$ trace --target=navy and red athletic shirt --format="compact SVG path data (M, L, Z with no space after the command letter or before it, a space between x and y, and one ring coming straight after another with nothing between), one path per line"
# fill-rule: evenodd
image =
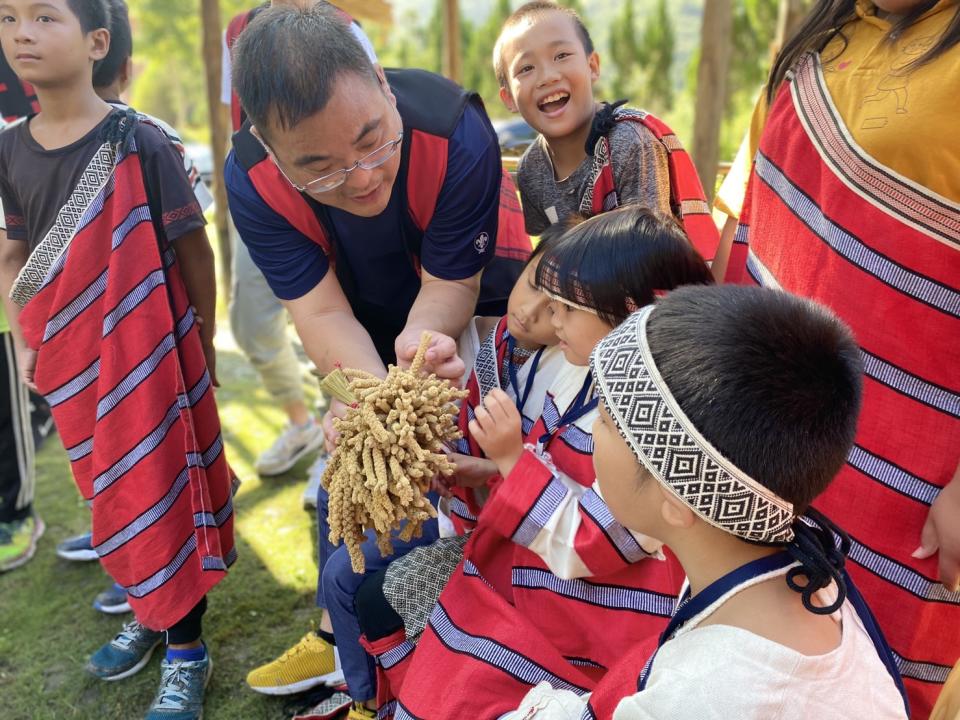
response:
M496 237L500 204L501 164L497 138L486 116L472 103L468 103L448 143L447 171L434 214L423 235L420 256L421 267L434 277L446 280L462 280L478 273L494 258L495 242L474 243L484 232L491 240ZM402 310L405 317L421 284L410 258L404 232L409 223L399 174L387 208L376 217L360 217L335 208L326 207L338 258L343 252L355 278L357 292L364 303ZM225 165L225 179L234 223L253 260L278 298L289 301L304 296L322 280L331 266L320 245L298 231L261 198L232 150Z

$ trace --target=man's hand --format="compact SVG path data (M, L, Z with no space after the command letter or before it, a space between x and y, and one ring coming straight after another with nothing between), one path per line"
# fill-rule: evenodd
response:
M931 506L927 519L921 533L921 545L913 554L914 558L925 559L939 552L939 579L946 589L952 592L960 591L960 467L952 481L942 489Z
M35 369L37 358L37 351L25 347L17 351L17 361L22 381L31 391L39 393L34 381Z
M324 415L322 422L322 426L325 437L325 445L327 453L333 453L339 438L339 433L334 426L334 418L344 418L348 407L342 402L331 397L328 410Z
M450 380L458 384L465 372L465 364L457 353L456 341L447 335L437 332L431 331L431 339L425 357L424 369L428 372L436 373L437 377ZM397 338L395 342L395 350L399 367L409 368L415 356L421 340L422 329L405 329Z
M488 458L480 458L458 453L449 453L448 457L455 466L455 474L448 479L451 485L472 488L484 487L492 477L499 473L496 464Z
M514 403L502 390L494 389L486 396L482 406L476 408L474 420L470 422L469 429L472 435L489 459L493 461L501 475L507 477L522 455L523 450L521 416Z

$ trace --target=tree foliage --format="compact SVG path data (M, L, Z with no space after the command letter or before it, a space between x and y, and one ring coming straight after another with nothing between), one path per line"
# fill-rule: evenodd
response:
M676 41L673 25L666 0L658 0L653 12L647 16L642 33L638 33L634 0L625 0L610 29L609 44L609 53L613 66L612 79L609 85L612 97L629 99L632 104L643 106L660 113L668 112L673 106L674 92L672 70Z

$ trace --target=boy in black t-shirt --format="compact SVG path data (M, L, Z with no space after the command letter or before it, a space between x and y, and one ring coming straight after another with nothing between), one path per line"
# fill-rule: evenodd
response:
M105 680L129 676L143 667L165 630L168 647L159 690L147 720L199 718L212 665L200 635L207 594L234 560L230 470L226 463L212 389L215 381L213 344L216 285L212 252L204 232L204 220L178 153L158 128L101 100L94 91L91 73L109 49L109 10L104 0L0 0L0 39L7 60L20 77L36 88L42 111L0 135L0 195L6 215L7 234L0 236L0 284L14 331L24 381L48 397L81 494L92 501L94 546L105 568L127 591L137 620L95 654L87 668ZM197 324L192 308L207 321Z

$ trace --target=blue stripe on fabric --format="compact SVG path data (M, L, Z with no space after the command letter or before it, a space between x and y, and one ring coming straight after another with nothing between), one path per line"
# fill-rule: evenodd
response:
M115 387L99 400L97 407L97 420L101 419L115 408L122 400L128 396L142 383L155 372L157 368L163 360L175 347L175 341L171 332L164 337L151 353L127 374Z
M76 461L90 454L93 448L93 439L92 437L72 447L67 449L68 459L72 462Z
M177 335L178 339L184 338L194 324L194 315L192 308L188 308L184 315L177 323Z
M580 720L598 720L592 708L588 702L581 714Z
M139 224L151 221L150 211L148 205L141 205L132 209L125 219L113 230L112 237L112 250L119 248L131 231L136 228Z
M601 664L586 658L565 656L564 659L568 661L572 665L579 667L587 667L602 670L606 670L607 668Z
M854 468L866 475L901 494L927 505L931 504L939 494L941 488L870 452L858 445L854 445L847 457L847 462Z
M385 669L389 669L401 662L411 654L416 647L406 639L405 641L396 647L376 657L378 663Z
M394 716L395 720L424 720L424 719L414 715L398 701L396 701L396 707Z
M542 491L532 507L525 515L511 537L514 542L528 548L534 542L536 538L567 496L568 492L565 486L554 477Z
M825 216L819 206L807 195L789 180L768 158L758 151L754 167L758 175L797 217L815 234L836 252L850 262L889 286L927 305L955 317L960 317L960 291L918 274L882 255Z
M226 571L228 566L223 558L214 556L205 556L201 558L201 566L202 570L217 570Z
M221 527L225 522L233 513L232 496L229 495L223 507L214 514L214 522L217 527Z
M452 497L449 502L449 506L452 513L465 520L470 521L475 521L478 519L471 512L465 502L461 499L456 497Z
M936 684L944 684L951 670L951 666L928 662L908 660L891 650L893 656L901 675L904 677Z
M378 709L377 716L378 720L384 720L385 718L396 717L397 700L392 700Z
M46 342L55 336L74 320L96 300L103 295L106 288L109 269L105 270L68 304L47 321L44 332L43 341Z
M596 493L593 489L588 489L580 499L580 505L591 519L600 527L625 561L630 563L637 562L649 556L643 549L631 533L615 520L606 504Z
M960 418L960 395L946 388L938 386L908 372L861 348L861 356L865 375L917 401L946 413L956 418Z
M194 522L194 527L198 528L201 527L216 527L216 521L212 512L196 512L193 514Z
M519 680L532 686L545 681L555 689L569 690L581 695L589 691L561 678L525 656L489 638L472 635L455 625L446 612L442 604L438 602L430 618L429 624L443 644L453 652L464 654L498 669Z
M521 427L522 431L525 436L529 434L535 424L535 420L522 415L521 418Z
M195 406L211 386L211 382L209 374L206 369L200 379L187 393L178 395L178 406L183 409Z
M676 597L650 591L612 585L594 584L581 579L563 580L546 570L535 568L513 568L511 576L512 584L517 587L538 590L544 590L592 605L609 609L637 612L664 617L672 617L676 605Z
M100 213L107 198L113 193L115 185L113 176L111 176L102 192L98 194L89 207L87 212L83 215L79 224L74 232L74 237L87 227L91 220ZM61 273L69 254L70 246L68 246L57 258L48 271L41 288L45 287Z
M170 510L188 484L188 469L184 468L178 475L168 491L158 502L104 542L97 545L94 549L100 557L105 557L116 550L153 525Z
M464 437L460 437L456 442L456 451L461 454L468 455L470 454L470 448L469 441Z
M960 605L960 592L950 592L938 581L928 578L892 559L873 550L851 537L852 544L848 557L859 565L892 584L924 600L944 603L952 605Z
M552 433L559 425L561 417L553 397L548 394L545 398L541 417L547 430Z
M210 466L215 459L219 456L223 449L222 436L218 434L217 438L212 442L209 448L201 453L197 452L189 452L186 454L188 467L194 468L197 467L206 468Z
M46 396L46 400L51 407L57 406L68 400L88 387L99 377L100 369L100 360L98 357L94 362L79 374Z
M168 564L140 583L126 587L127 593L135 598L142 598L159 588L171 579L183 566L192 552L196 551L197 541L196 536L192 530L190 535L174 557Z
M155 450L163 440L179 416L178 404L174 403L168 410L165 416L157 426L144 438L111 467L96 477L93 482L95 496L109 487L145 457Z
M228 552L224 559L225 563L228 568L232 566L236 562L237 556L237 550L234 545Z
M592 455L594 451L594 441L591 433L583 430L575 424L571 424L559 435L559 439L572 449L580 453Z
M749 244L750 226L742 223L738 223L734 236L734 244Z
M109 312L104 317L102 328L102 337L107 337L116 327L120 321L147 299L156 288L164 284L164 274L162 270L156 270L152 272L135 287Z

